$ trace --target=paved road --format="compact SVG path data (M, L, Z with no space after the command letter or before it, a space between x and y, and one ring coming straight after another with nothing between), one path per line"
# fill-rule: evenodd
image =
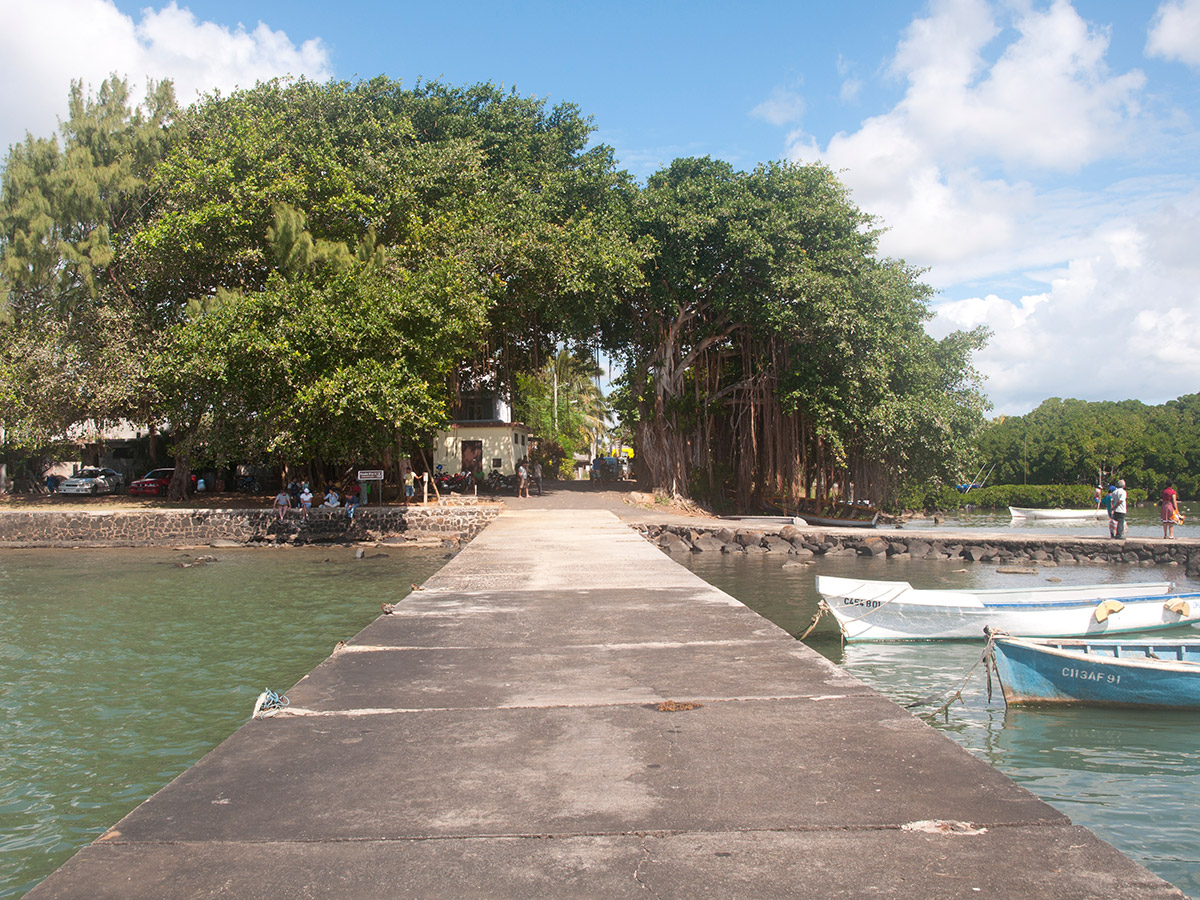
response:
M290 714L251 722L31 892L30 900L53 898L546 898L859 898L1162 898L1182 895L944 737L653 548L605 508L535 508L533 499L515 504L439 573L292 688Z

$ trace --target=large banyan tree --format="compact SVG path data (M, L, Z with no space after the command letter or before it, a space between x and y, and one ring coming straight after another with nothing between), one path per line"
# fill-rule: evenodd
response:
M770 164L743 174L722 161L683 158L651 177L639 201L635 229L655 243L643 288L630 294L605 331L608 349L623 360L626 386L623 408L635 421L640 476L675 495L709 499L717 505L748 510L776 497L891 501L906 480L950 477L981 423L984 404L969 357L986 336L981 332L955 333L938 342L924 331L929 290L903 262L878 258L874 221L851 203L843 185L822 165Z
M93 100L74 86L69 117L54 139L31 138L13 148L0 175L0 423L9 444L33 449L81 424L127 419L171 428L178 493L186 486L189 459L353 462L412 447L450 417L456 397L473 389L509 390L560 353L604 349L624 364L623 423L634 425L639 473L651 487L747 509L777 495L889 499L904 481L950 476L981 420L982 401L969 360L982 334L955 334L936 342L924 332L929 290L908 265L878 257L874 221L850 203L843 187L825 167L772 164L744 173L710 159L680 159L639 187L604 145L589 144L593 123L570 103L555 106L486 84L460 88L430 82L407 89L385 77L353 83L271 82L178 108L168 85L153 85L143 105L131 107L125 84L114 77Z

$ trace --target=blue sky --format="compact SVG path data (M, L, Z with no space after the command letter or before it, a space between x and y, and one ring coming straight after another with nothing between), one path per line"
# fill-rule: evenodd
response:
M280 74L351 79L383 73L411 85L419 78L462 84L488 80L554 102L573 102L595 119L596 139L614 146L621 165L642 178L679 156L712 154L745 169L774 158L825 162L840 172L859 204L887 226L880 250L922 267L936 291L930 333L987 324L995 334L977 360L996 414L1023 413L1050 396L1157 403L1200 389L1200 130L1200 0L1144 0L1140 2L1001 0L782 2L549 3L261 2L126 0L1 0L0 73L24 89L0 96L0 146L54 129L72 76L96 85L107 73L175 79L181 100Z

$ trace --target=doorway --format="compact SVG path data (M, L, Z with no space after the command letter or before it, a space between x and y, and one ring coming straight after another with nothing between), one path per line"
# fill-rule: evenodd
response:
M482 472L483 446L483 440L465 440L461 442L462 452L462 471L478 474Z

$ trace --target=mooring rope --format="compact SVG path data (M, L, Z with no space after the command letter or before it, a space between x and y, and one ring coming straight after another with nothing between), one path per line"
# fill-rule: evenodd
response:
M949 707L956 701L963 702L962 690L981 664L985 664L987 697L990 704L992 697L992 670L995 665L993 647L995 636L1003 632L993 632L989 627L985 632L987 639L981 656L967 672L953 690L928 696L905 705L906 709L913 709L944 699L943 703L934 711L921 716L925 719L930 719L947 712Z
M818 611L814 615L805 631L796 638L802 641L810 635L826 612L832 612L825 600L822 597L818 602Z
M264 718L288 706L291 702L286 696L278 694L267 687L258 697L253 710L252 718Z
M894 600L901 598L906 593L907 584L903 584L898 588L889 588L893 594L886 600L878 600L878 606L872 607L861 615L844 621L835 616L833 609L823 597L817 601L817 612L802 635L797 638L798 642L809 636L826 613L838 620L838 628L841 632L841 643L846 644L846 625L851 625L874 614ZM864 598L873 601L876 598Z

